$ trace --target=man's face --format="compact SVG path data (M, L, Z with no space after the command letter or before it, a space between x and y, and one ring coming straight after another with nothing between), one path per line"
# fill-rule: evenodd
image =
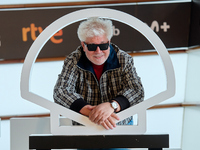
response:
M82 46L87 58L93 63L97 65L100 65L104 63L107 59L109 55L110 51L110 47L108 46L109 47L105 50L101 50L100 47L97 46L96 50L94 51L89 51L87 45L90 44L104 44L109 42L110 43L105 35L101 35L103 36L97 36L85 39L87 40L83 42L81 42L81 44Z

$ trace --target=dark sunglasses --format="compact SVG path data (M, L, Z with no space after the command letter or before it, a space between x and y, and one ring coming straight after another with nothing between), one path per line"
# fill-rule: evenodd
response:
M107 50L109 45L109 42L101 44L86 44L84 41L84 43L87 47L89 51L96 51L97 47L101 48L99 49L102 50Z

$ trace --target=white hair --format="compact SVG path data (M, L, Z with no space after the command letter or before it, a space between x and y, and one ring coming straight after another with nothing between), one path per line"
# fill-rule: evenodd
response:
M89 18L85 21L81 22L79 26L77 31L78 37L80 41L84 41L87 39L85 38L91 37L103 35L105 34L107 37L109 41L111 39L113 35L113 31L112 22L111 20L95 17L90 17L92 18Z

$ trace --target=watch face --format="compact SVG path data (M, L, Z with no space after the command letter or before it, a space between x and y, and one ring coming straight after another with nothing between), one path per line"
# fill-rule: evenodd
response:
M118 108L118 106L116 102L113 102L111 103L113 108L116 109Z

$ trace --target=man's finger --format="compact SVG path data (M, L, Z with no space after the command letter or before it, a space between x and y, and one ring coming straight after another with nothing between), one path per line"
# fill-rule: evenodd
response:
M109 128L104 121L101 125L107 130L109 130Z
M112 124L112 128L113 126L115 129L116 125L114 118L110 117L107 119L109 122L111 126Z
M120 119L117 114L113 113L112 112L111 117L112 117L116 119L116 120L120 120Z

